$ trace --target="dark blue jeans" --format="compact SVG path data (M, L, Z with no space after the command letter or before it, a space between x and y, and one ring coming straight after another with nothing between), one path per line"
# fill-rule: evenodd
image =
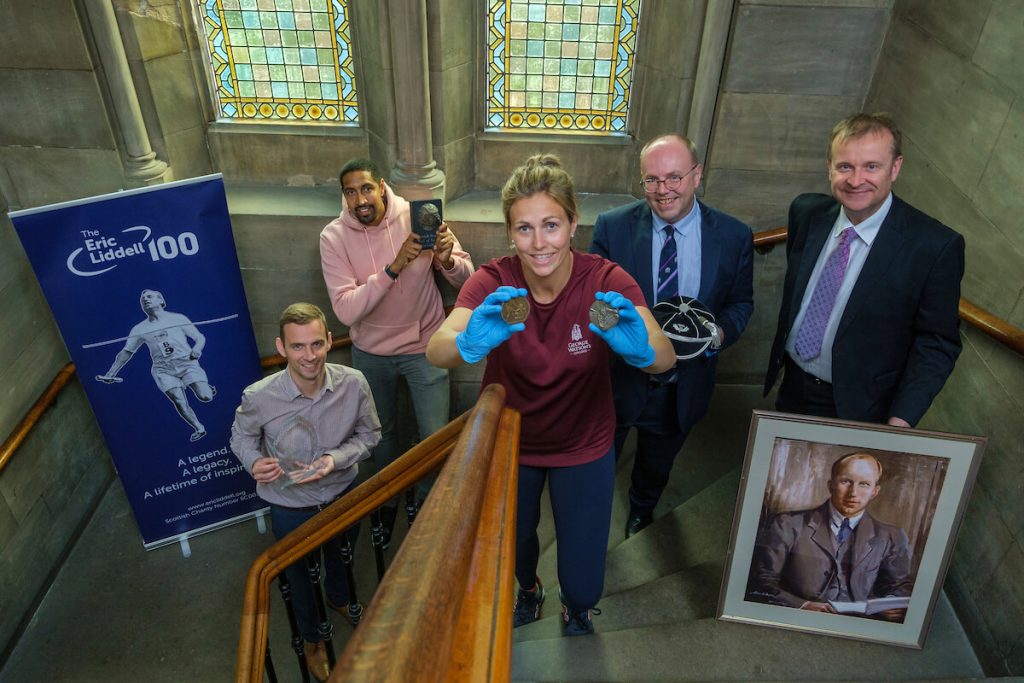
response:
M424 440L447 424L450 419L449 408L450 396L448 371L434 366L426 360L425 354L414 354L390 356L381 356L369 353L353 346L351 350L352 366L363 373L371 389L382 430L381 440L373 450L373 455L378 471L389 465L406 450L399 442L398 413L399 381L404 377L408 387L417 423L419 439ZM423 500L427 495L434 479L433 475L419 482L416 487L418 499Z
M328 541L310 556L321 558L320 566L326 598L333 605L343 607L348 604L350 594L348 582L342 559L342 548L346 538L351 542L354 549L358 533L358 524ZM309 578L307 559L302 559L284 570L292 591L292 603L300 634L308 642L314 643L321 640L317 627L319 621L313 589ZM272 530L276 538L280 539L317 514L316 510L294 509L271 505L271 520ZM345 492L354 487L354 483Z
M556 533L558 579L565 603L571 608L581 610L594 607L602 596L615 474L615 457L613 448L596 460L582 465L557 468L519 466L516 537L516 577L521 587L528 588L534 586L539 555L539 542L537 531L540 515L541 493L547 480Z

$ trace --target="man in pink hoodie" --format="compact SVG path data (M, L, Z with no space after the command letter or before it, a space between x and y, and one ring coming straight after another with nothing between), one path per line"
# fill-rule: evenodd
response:
M382 426L382 438L372 455L381 470L400 455L397 433L398 391L399 378L404 376L410 392L421 440L449 422L449 371L432 366L425 357L427 342L445 318L441 296L433 277L435 270L458 289L473 271L472 261L445 223L439 228L434 249L423 249L411 227L409 203L391 191L377 166L367 159L353 159L344 165L339 175L344 202L341 214L324 228L319 239L323 274L335 314L348 329L352 340L352 365L367 377ZM397 507L393 501L382 509L385 529L385 548L389 543ZM426 486L417 490L420 501L426 495Z

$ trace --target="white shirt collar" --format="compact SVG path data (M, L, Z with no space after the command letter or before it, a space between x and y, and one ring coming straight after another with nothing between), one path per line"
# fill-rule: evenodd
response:
M652 212L654 231L664 235L664 227L672 225L677 233L681 234L683 237L687 237L694 226L699 225L700 213L699 204L695 197L692 208L686 216L681 219L674 224L667 222L655 213Z
M844 515L837 510L829 500L829 508L831 523L834 529L837 530L841 527ZM854 516L849 518L849 525L852 530L856 528L866 511L862 511Z
M305 395L298 387L289 369L287 367L283 370L286 378L286 386L291 399L293 400ZM318 400L328 391L334 391L334 384L332 374L325 369L325 378L324 383L318 392L317 396L313 400Z
M886 199L876 212L857 225L852 226L860 239L870 247L877 235L893 203L893 196L890 191ZM851 222L847 217L844 207L840 206L840 211L833 228L832 237L837 239L844 229L851 226Z

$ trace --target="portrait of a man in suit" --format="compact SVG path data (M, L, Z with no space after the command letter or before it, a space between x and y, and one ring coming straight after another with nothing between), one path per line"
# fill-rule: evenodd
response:
M882 490L883 465L871 453L851 452L833 461L828 482L828 499L814 508L774 514L761 527L754 548L746 596L748 600L818 612L837 613L831 602L859 602L882 597L909 597L913 589L912 552L907 534L901 527L880 521L867 510ZM902 622L907 609L889 609L876 614L876 618Z
M777 326L763 392L767 395L783 372L775 408L784 412L904 426L916 426L946 381L961 350L958 311L965 247L963 236L896 197L892 189L903 167L900 130L887 115L859 113L840 121L832 131L827 158L831 195L802 194L790 205L786 249L787 266Z

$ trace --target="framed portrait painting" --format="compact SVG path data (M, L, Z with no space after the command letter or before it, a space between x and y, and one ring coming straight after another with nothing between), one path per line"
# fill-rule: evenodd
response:
M754 410L717 616L724 620L762 625L921 649L979 466L985 438Z

